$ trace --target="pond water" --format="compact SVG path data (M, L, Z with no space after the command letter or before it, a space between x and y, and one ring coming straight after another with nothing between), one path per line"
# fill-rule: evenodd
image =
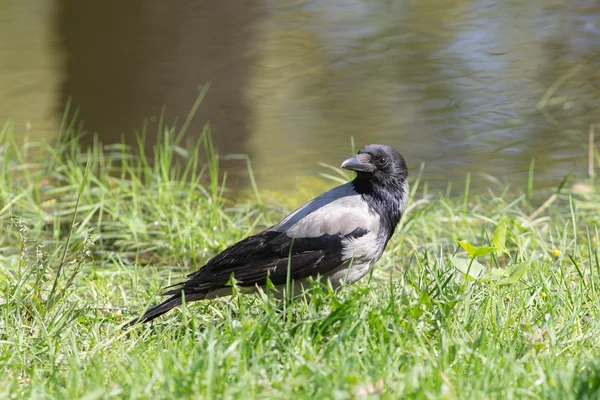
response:
M373 142L390 144L403 153L414 174L424 162L424 178L443 189L449 181L459 187L469 172L478 188L489 184L482 176L487 173L513 185L525 185L531 158L536 158L536 187L553 187L571 170L579 177L585 177L589 125L600 122L600 6L595 0L400 0L323 0L319 1L269 0L228 0L208 2L193 0L108 0L91 2L78 0L0 0L0 123L10 119L23 140L52 140L57 134L65 104L70 101L88 135L98 134L104 142L134 141L135 135L146 123L149 147L154 139L160 114L167 122L184 120L204 85L211 85L186 134L193 139L209 121L219 155L249 154L261 189L292 191L324 170L317 161L338 165L350 152L351 136L358 147ZM232 185L242 187L248 184L245 161L225 161Z

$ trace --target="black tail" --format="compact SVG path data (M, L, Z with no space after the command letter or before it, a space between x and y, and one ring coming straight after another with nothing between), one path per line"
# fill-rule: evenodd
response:
M143 323L148 322L164 314L174 308L182 304L182 294L180 293L171 296L164 301L150 308L141 316L130 321L122 327L124 329L138 323ZM205 298L206 293L201 292L199 293L193 293L185 294L185 299L186 303Z

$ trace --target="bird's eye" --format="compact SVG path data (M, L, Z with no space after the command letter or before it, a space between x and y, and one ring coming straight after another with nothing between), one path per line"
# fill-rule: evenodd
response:
M377 158L377 164L381 167L387 165L387 159L384 157L382 156Z

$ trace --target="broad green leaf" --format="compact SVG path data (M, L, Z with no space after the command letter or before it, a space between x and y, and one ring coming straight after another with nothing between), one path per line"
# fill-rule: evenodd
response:
M504 277L499 280L497 284L503 285L507 285L512 284L518 281L527 271L530 267L530 262L524 262L512 266L507 268L505 271Z
M492 243L492 246L497 250L504 253L509 254L508 250L506 247L506 238L507 228L506 219L503 214L497 225Z
M465 240L461 240L463 241L458 241L458 242L463 249L468 253L471 258L474 258L474 253L475 255L476 248Z
M451 261L455 268L464 274L476 279L482 278L485 272L484 266L475 260L469 260L453 256L452 255Z
M489 254L495 251L495 248L493 247L489 247L485 246L487 247L479 247L477 248L475 253L475 257L479 257L484 255Z
M476 258L490 253L496 250L494 247L476 247L472 245L465 240L461 241L457 241L463 249L468 253L471 258Z

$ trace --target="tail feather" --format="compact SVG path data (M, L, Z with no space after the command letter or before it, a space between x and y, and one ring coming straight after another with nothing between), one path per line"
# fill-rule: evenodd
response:
M181 292L171 296L162 302L148 309L143 315L132 320L123 326L124 329L129 327L138 323L143 323L151 321L183 303ZM189 293L184 295L186 303L205 298L206 293L201 292L199 293Z

